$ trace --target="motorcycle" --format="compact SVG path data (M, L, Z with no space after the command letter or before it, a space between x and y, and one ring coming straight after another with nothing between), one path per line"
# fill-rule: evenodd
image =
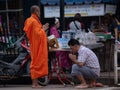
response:
M24 75L30 76L30 68L29 70L31 58L30 55L30 51L28 45L26 43L26 36L24 33L15 43L11 44L12 45L8 48L17 48L15 49L19 50L20 53L19 54L12 62L8 62L1 59L0 62L0 80L3 81L7 80L11 80L15 78L17 78ZM44 85L44 86L48 84L49 80L48 81L48 76L43 76L45 77L39 78L39 83L40 85ZM4 54L3 55L4 57Z

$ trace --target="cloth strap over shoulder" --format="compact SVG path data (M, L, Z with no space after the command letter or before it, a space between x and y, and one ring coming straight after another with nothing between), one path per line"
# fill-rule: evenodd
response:
M76 23L75 22L74 20L74 24L77 29L78 31L79 29Z

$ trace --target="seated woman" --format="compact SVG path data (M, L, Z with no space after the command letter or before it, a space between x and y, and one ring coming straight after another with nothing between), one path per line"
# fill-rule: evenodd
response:
M68 54L69 52L62 51L58 51L57 53L56 51L56 56L60 58L61 60L61 66L64 70L65 69L71 68L72 65L70 59L69 61ZM51 26L49 33L51 35L55 35L56 38L60 38L60 32L58 28L60 27L60 24L59 19L55 18L55 20L53 26Z

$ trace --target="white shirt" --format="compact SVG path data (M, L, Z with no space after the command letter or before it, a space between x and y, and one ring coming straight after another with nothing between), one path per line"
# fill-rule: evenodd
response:
M86 47L81 45L78 51L78 60L79 62L83 62L85 65L86 66L90 67L99 77L100 71L100 67L98 59L94 52L88 48L86 48Z
M81 23L79 21L72 21L69 26L70 27L70 30L77 31L77 30L81 30ZM77 24L75 25L75 24ZM76 26L78 26L76 27ZM77 28L78 27L78 28Z

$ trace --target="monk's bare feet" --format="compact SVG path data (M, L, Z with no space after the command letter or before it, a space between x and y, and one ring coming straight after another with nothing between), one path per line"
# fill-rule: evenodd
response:
M38 84L39 85L32 85L32 88L42 88L44 86L42 86Z
M38 84L38 79L33 79L32 82L32 88L41 88L44 87Z

